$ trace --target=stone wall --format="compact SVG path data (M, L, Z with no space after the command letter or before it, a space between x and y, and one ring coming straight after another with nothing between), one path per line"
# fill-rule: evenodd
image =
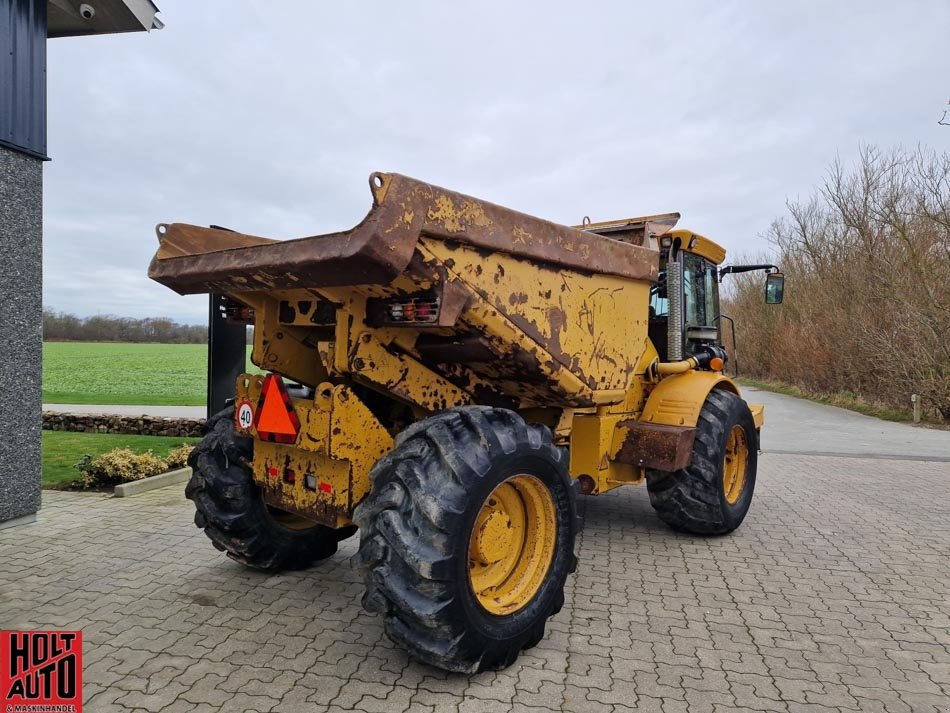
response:
M63 413L43 411L43 430L146 435L182 437L199 437L203 435L202 431L205 419L174 418L149 416L128 416Z
M0 357L0 498L0 525L32 519L40 506L41 458L41 371L42 349L42 161L37 158L0 146L0 305L0 337L3 341ZM9 111L4 105L0 111Z

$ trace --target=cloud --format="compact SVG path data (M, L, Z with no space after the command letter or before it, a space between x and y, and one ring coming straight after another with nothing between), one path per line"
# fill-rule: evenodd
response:
M627 3L339 3L158 0L166 28L149 34L60 39L49 42L49 151L54 160L46 166L44 296L47 307L84 314L162 315L200 323L207 313L203 297L181 298L144 277L155 246L154 224L172 221L223 225L251 233L287 238L351 227L370 207L366 176L373 170L393 170L561 222L679 210L685 224L739 253L763 248L759 236L784 209L785 198L809 193L835 156L852 157L861 143L946 145L948 133L936 125L935 113L945 98L950 6L927 3L866 3L858 13L814 1L788 6L745 3L642 5Z

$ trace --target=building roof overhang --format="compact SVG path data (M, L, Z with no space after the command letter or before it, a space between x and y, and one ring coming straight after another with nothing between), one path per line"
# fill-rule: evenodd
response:
M90 0L83 2L76 0L48 0L47 13L47 37L52 38L57 37L91 35L146 31L163 28L163 22L156 16L160 9L150 0Z

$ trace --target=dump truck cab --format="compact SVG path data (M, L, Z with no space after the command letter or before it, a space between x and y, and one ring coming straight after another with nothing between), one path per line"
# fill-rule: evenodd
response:
M234 405L209 422L209 435L195 451L187 494L196 503L196 523L219 548L246 565L268 570L306 566L335 553L339 541L361 531L356 563L366 574L365 608L385 614L388 635L418 658L446 669L470 671L503 666L543 636L544 623L563 603L563 582L573 567L577 493L594 495L644 481L659 517L676 529L699 534L724 534L738 527L752 503L761 412L741 399L738 386L723 373L727 357L718 337L718 269L726 251L700 234L676 228L676 213L567 227L397 174L375 173L369 178L374 206L363 221L348 231L284 241L183 224L161 224L149 277L182 294L212 292L229 297L232 317L245 317L254 327L253 363L261 370L238 378Z
M726 250L707 238L687 230L675 230L663 236L660 241L659 273L657 282L651 290L649 336L663 361L679 359L684 354L691 354L710 344L721 344L719 324L720 313L718 267L725 258ZM670 261L678 263L683 295L680 302L683 312L682 321L673 320L674 332L670 333L670 301L668 293L668 265Z
M719 266L725 261L726 250L711 239L687 229L675 228L680 216L676 213L664 214L595 223L586 222L576 227L605 237L649 245L658 251L658 275L650 291L649 314L649 337L662 361L667 361L670 353L678 360L685 354L691 354L710 344L720 344ZM670 333L670 303L667 280L668 273L667 266L670 260L679 265L682 295L678 300L674 296L674 305L682 309L682 322L674 316L674 332Z

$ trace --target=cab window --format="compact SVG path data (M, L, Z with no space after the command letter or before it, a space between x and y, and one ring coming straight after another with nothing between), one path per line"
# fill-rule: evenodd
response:
M685 305L685 326L715 326L718 315L718 284L715 266L700 256L689 253L683 253L683 273Z

